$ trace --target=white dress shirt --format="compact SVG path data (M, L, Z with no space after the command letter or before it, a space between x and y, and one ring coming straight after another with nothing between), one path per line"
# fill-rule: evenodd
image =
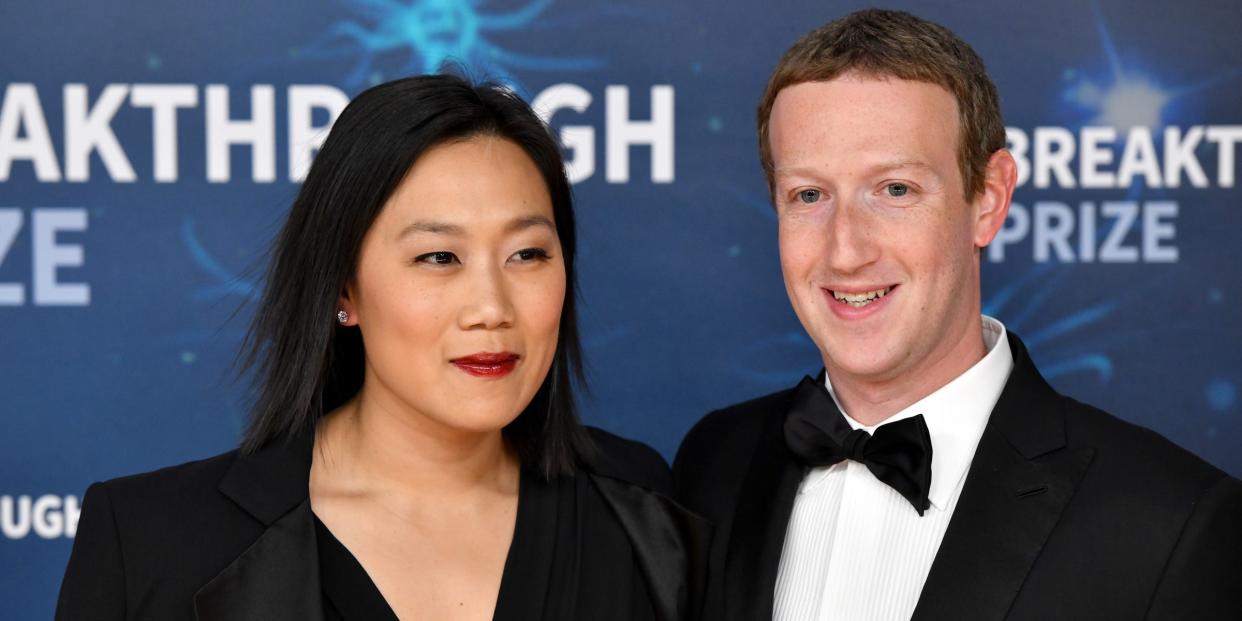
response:
M968 370L938 390L885 420L884 424L923 414L932 443L932 474L929 495L931 506L921 517L908 500L875 477L865 465L849 460L808 470L799 487L787 529L775 589L774 619L781 621L820 621L905 620L911 617L962 490L963 483L985 425L1014 365L1004 326L992 317L983 316L983 337L988 353ZM876 427L861 425L842 410L850 427L873 432ZM836 400L829 378L827 388Z

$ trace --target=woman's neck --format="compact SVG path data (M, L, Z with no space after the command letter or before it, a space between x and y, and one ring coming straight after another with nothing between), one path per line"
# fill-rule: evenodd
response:
M455 428L421 414L402 410L369 395L364 387L355 398L325 417L320 423L317 435L315 461L322 466L321 471L348 488L406 495L450 497L479 492L517 494L519 461L498 430L480 432Z

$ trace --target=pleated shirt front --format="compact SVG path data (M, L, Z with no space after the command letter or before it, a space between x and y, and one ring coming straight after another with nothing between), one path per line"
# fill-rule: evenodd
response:
M986 423L1014 364L1003 324L984 315L983 335L988 354L971 368L931 394L884 421L888 423L922 414L927 422L933 449L930 507L921 517L909 501L877 479L864 464L848 460L830 466L809 469L800 484L786 533L775 590L775 621L808 621L903 620L911 617L960 495L965 476ZM851 427L872 433L876 429L854 421L842 408ZM831 394L831 378L826 379Z

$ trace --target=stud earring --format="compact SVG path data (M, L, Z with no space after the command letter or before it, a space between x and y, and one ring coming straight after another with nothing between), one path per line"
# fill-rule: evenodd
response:
M339 310L336 315L338 322L343 325L347 322L349 318L349 314L344 310Z

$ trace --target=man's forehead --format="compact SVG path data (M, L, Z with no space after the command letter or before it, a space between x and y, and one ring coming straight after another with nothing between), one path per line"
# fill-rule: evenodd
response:
M906 79L895 76L849 72L827 80L811 80L798 82L782 88L776 95L772 111L773 116L782 108L818 108L846 101L864 101L872 99L890 99L899 94L908 97L912 95L951 109L955 117L958 110L957 98L942 85L933 82Z
M960 121L955 101L949 93L938 86L926 82L846 79L823 82L808 82L795 85L781 91L772 112L770 127L770 139L774 148L780 143L810 147L814 143L829 142L883 150L888 147L902 148L896 141L956 141Z
M894 173L916 176L932 176L943 181L957 170L958 120L956 104L948 92L935 84L890 78L881 79L852 75L828 81L799 83L781 91L773 110L769 136L773 182L783 183L795 180L832 180L840 175L859 176Z

